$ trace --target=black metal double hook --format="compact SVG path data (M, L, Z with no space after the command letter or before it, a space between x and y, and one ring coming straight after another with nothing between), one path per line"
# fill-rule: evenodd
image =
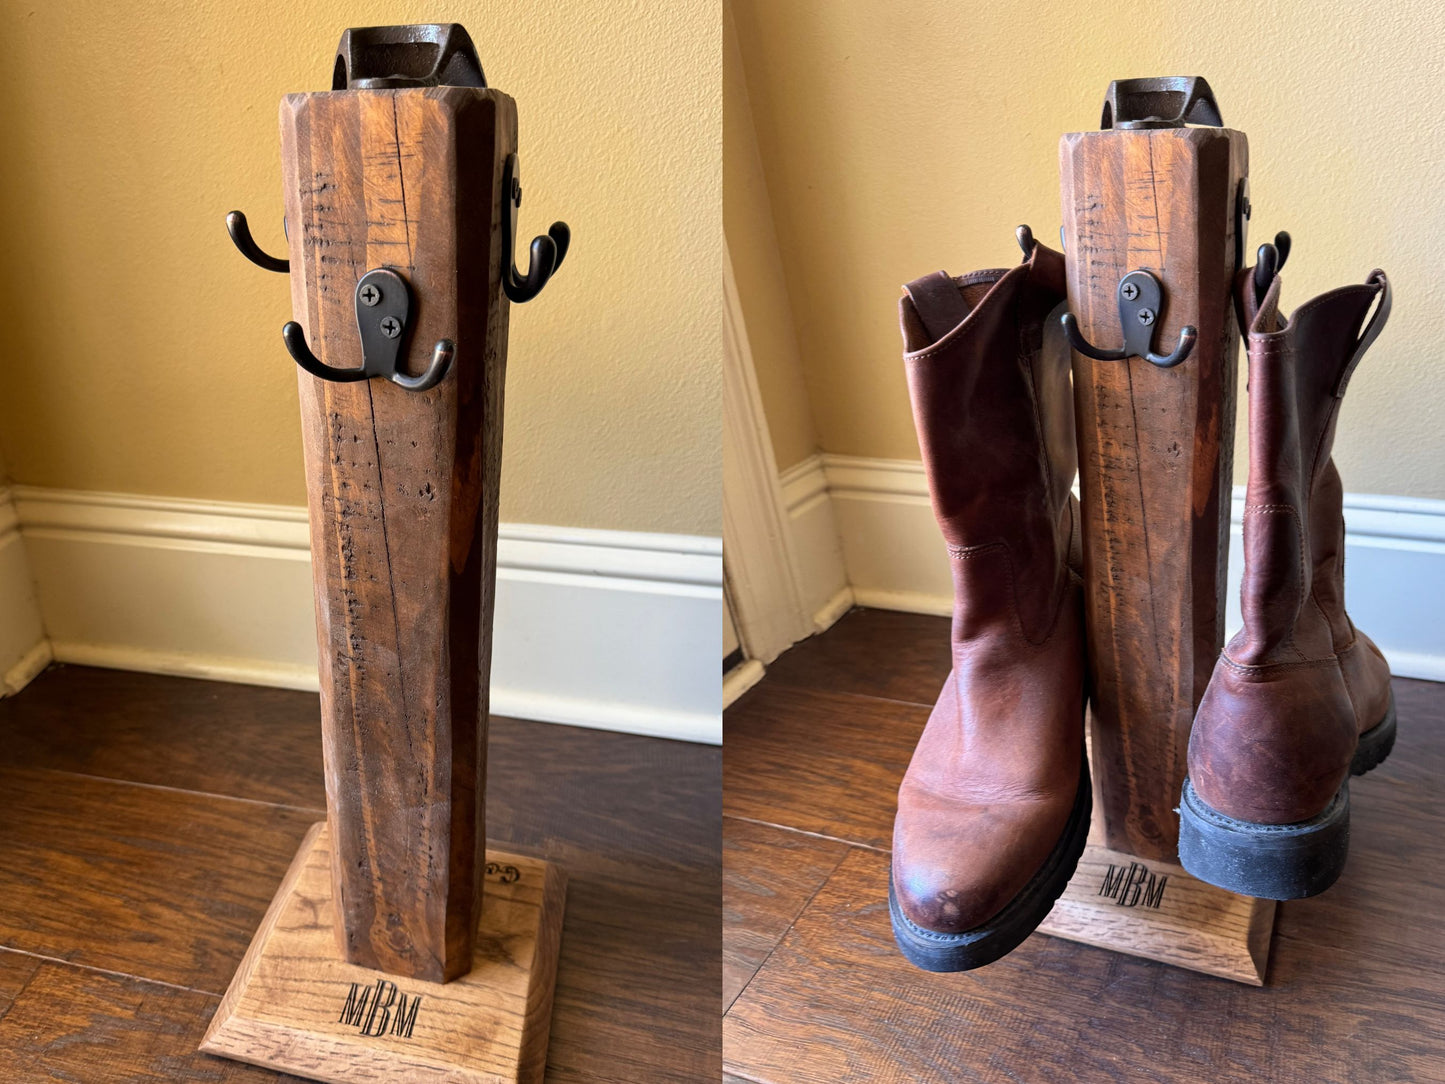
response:
M1286 231L1280 231L1275 236L1274 242L1261 245L1257 252L1257 260L1252 275L1252 285L1256 306L1261 304L1275 277L1283 268L1291 250L1291 237Z
M1062 314L1061 321L1066 337L1074 350L1096 360L1110 361L1139 356L1161 368L1175 367L1188 358L1197 339L1197 329L1190 324L1182 328L1176 348L1169 355L1157 355L1152 348L1153 331L1162 307L1163 289L1157 278L1147 270L1136 270L1123 277L1118 286L1119 315L1125 348L1116 350L1094 347L1083 336L1073 313ZM1265 295L1290 254L1292 241L1289 232L1279 231L1272 242L1260 245L1251 281L1256 306L1262 303ZM1027 224L1016 227L1015 236L1026 261L1031 258L1037 242Z
M304 331L299 323L290 320L283 326L283 338L292 357L303 369L322 379L338 382L357 381L380 375L409 391L425 391L437 385L448 372L455 354L455 344L449 339L442 338L435 344L429 366L423 374L413 377L401 372L399 366L408 325L410 294L405 280L396 272L383 268L370 270L358 281L354 296L357 324L362 346L363 365L360 369L331 367L314 356L306 343Z
M1189 356L1197 339L1197 329L1190 324L1182 328L1176 348L1167 355L1155 354L1152 347L1153 335L1162 310L1163 290L1158 279L1147 270L1135 270L1122 277L1117 289L1118 310L1124 343L1123 349L1106 349L1093 346L1083 336L1073 313L1065 313L1061 318L1065 336L1074 350L1096 360L1107 361L1122 360L1131 356L1138 356L1161 368L1171 368L1180 364Z
M1097 348L1085 340L1072 313L1063 314L1061 320L1066 337L1074 350L1097 360L1121 360L1131 356L1139 356L1162 368L1174 367L1184 361L1190 354L1197 338L1197 329L1190 325L1182 328L1178 345L1169 355L1154 354L1152 347L1152 336L1162 308L1163 289L1157 278L1146 270L1135 270L1120 280L1118 291L1119 314L1125 347L1118 350ZM1032 257L1037 243L1028 225L1020 225L1014 233L1026 261Z
M539 235L531 241L529 267L525 276L516 269L515 254L518 212L522 196L518 156L514 153L507 156L503 169L502 233L506 240L502 278L503 289L511 302L522 303L535 298L562 263L570 245L570 229L565 222L557 221L552 224L547 235Z
M437 341L427 371L413 378L399 369L409 323L411 300L407 282L393 270L381 268L368 271L357 283L354 298L357 324L362 346L363 364L361 368L338 368L324 363L310 351L303 328L294 320L283 325L283 339L291 356L304 370L319 378L335 382L354 382L380 376L410 391L425 391L439 384L449 370L455 354L455 345L449 338ZM267 270L286 274L290 269L289 260L273 257L261 250L252 237L244 214L235 210L226 216L228 232L237 248L252 262Z
M363 366L359 369L341 369L325 364L309 350L302 327L293 320L283 327L283 338L293 359L311 374L333 381L354 381L382 375L408 390L423 391L435 386L446 375L455 352L455 344L444 338L436 344L428 370L417 378L398 371L408 324L410 296L406 281L393 271L373 268L358 282L356 292L356 315L363 348ZM554 222L547 233L531 241L529 266L525 275L516 269L514 254L521 189L517 155L509 154L503 169L502 233L508 239L500 274L502 287L510 301L521 304L537 296L564 261L570 242L570 228L562 221ZM262 250L252 236L244 213L234 210L226 216L227 230L236 248L254 264L272 272L289 273L290 260L271 256Z

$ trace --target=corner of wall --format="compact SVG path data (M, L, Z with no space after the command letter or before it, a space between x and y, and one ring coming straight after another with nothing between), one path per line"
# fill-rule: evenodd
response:
M825 472L825 456L816 453L780 472L779 478L800 577L799 590L805 610L811 616L815 633L825 631L853 606L855 598L847 573L839 528Z
M801 352L768 189L766 167L758 147L753 110L746 83L746 75L731 11L725 8L724 60L723 221L725 242L748 335L757 383L777 463L795 466L817 452L817 439L810 398L804 381Z
M51 650L45 631L11 489L6 483L0 480L0 697L12 695L19 691L51 661Z

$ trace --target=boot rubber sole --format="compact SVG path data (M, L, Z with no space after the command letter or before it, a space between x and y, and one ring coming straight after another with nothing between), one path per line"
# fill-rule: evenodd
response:
M1186 778L1179 808L1180 820L1179 859L1184 869L1195 878L1240 895L1279 900L1297 899L1316 895L1331 886L1344 868L1349 844L1349 798L1347 782L1320 815L1294 824L1264 824L1236 819L1209 807L1196 793Z
M1361 735L1351 766L1351 774L1357 776L1362 775L1374 769L1388 757L1395 743L1397 729L1395 700L1391 690L1385 715L1379 723Z
M1092 804L1091 780L1085 758L1074 805L1062 835L1039 870L1028 883L998 914L974 929L957 933L941 933L918 926L905 916L899 907L890 872L889 907L895 939L902 954L914 965L929 972L954 972L971 970L994 962L1021 944L1045 918L1071 879L1086 843Z
M1182 867L1196 878L1238 894L1278 900L1303 898L1321 893L1335 882L1345 866L1349 840L1349 799L1347 782L1321 814L1307 821L1284 825L1255 823L1232 818L1212 808L1199 797L1186 778L1181 798L1179 856ZM1352 776L1364 775L1384 761L1394 746L1397 731L1395 701L1391 692L1385 715L1379 723L1361 735L1349 769Z

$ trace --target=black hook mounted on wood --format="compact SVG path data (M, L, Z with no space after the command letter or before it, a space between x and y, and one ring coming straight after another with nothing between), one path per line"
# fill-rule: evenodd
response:
M469 34L458 24L430 24L348 29L340 39L333 76L333 90L378 89L444 85L486 88L486 79ZM517 270L514 258L518 210L522 195L517 155L513 153L506 158L503 177L502 232L507 244L500 275L505 293L512 302L522 303L535 297L562 263L570 243L570 230L564 222L555 222L547 234L531 242L531 262L525 276Z
M430 365L424 374L414 378L398 370L410 314L410 291L403 277L388 269L373 269L360 279L355 290L356 319L362 345L363 361L362 368L338 368L325 364L309 350L301 324L291 320L283 326L283 339L290 354L303 369L319 378L336 382L350 382L381 376L410 391L426 391L441 381L449 370L456 348L450 339L442 339L435 345ZM286 274L290 269L289 260L273 257L261 250L252 237L245 215L237 210L226 215L228 233L238 249L248 260L267 270Z
M289 273L289 260L270 256L261 250L251 235L245 215L240 210L227 213L226 222L228 233L238 250L249 260L265 270L282 273Z
M310 351L301 325L293 320L283 326L283 337L290 355L302 368L319 378L335 382L348 382L383 377L410 391L425 391L437 385L449 371L455 352L455 344L449 339L439 339L434 348L431 363L423 374L413 377L399 371L399 365L408 327L410 296L406 281L396 272L384 268L370 270L358 281L355 293L356 318L362 346L363 365L360 369L335 367L325 364Z
M1261 245L1257 252L1257 260L1252 276L1252 286L1255 296L1255 304L1259 305L1263 300L1275 277L1283 268L1291 249L1291 237L1286 231L1280 231L1275 236L1274 242Z
M518 156L513 152L505 161L503 174L502 233L506 246L503 256L502 285L507 297L514 303L526 302L535 297L561 265L570 245L570 228L562 221L552 223L548 235L535 236L530 247L530 261L527 273L523 275L516 269L515 256L518 211L522 196Z
M1106 361L1121 360L1131 356L1138 356L1161 368L1171 368L1183 362L1190 354L1197 338L1197 330L1193 325L1182 327L1177 347L1168 355L1156 355L1152 349L1152 338L1162 308L1163 290L1157 278L1146 270L1134 270L1120 280L1117 293L1120 320L1124 342L1124 349L1101 349L1089 344L1083 337L1074 314L1065 312L1061 319L1065 335L1073 349L1096 360Z
M1017 227L1015 233L1016 240L1023 254L1023 259L1026 263L1032 256L1034 248L1037 243L1032 233L1031 226L1024 224Z
M486 89L486 80L469 35L458 23L347 29L341 38L333 70L332 90L381 90L448 85ZM368 271L356 285L355 308L364 364L359 369L333 368L310 351L302 326L293 320L283 326L283 338L293 359L308 372L324 380L350 382L381 376L413 392L431 389L445 377L455 355L455 344L447 338L437 341L428 370L415 378L400 371L411 303L408 283L393 270L379 268ZM501 223L507 249L502 253L501 284L509 300L520 303L533 299L562 264L570 244L570 230L564 222L553 222L548 234L535 238L530 245L530 264L525 275L517 270L514 258L518 211L522 195L517 154L511 153L504 163ZM227 232L245 258L268 271L289 273L290 260L267 255L254 241L244 214L234 210L227 215Z
M1024 224L1017 227L1015 233L1016 240L1023 254L1023 259L1025 263L1032 257L1035 247L1038 243L1029 225ZM1064 226L1059 226L1060 252L1064 251L1066 245L1064 231Z

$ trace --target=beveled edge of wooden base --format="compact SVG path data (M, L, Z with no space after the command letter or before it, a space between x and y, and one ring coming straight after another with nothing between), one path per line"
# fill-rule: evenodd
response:
M454 1058L449 1065L446 1051L416 1050L401 1055L357 1038L340 1037L307 1027L256 1018L244 1011L246 994L278 939L277 927L306 870L314 848L326 845L326 821L310 827L207 1029L199 1051L333 1084L372 1082L455 1084L520 1084L542 1080L545 1069L565 897L566 875L559 866L536 858L488 850L488 866L537 868L543 875L519 1038L507 1048L515 1051L516 1072L505 1075L478 1069L469 1058ZM446 985L401 978L411 992L465 1009L468 980L482 973L489 963L481 951L471 974ZM335 973L338 984L363 976L372 982L389 978L383 973L355 967L337 958L318 963L318 969ZM487 935L487 915L483 914L479 950Z
M1037 932L1148 959L1255 986L1264 986L1276 901L1239 896L1193 878L1178 865L1144 859L1092 843L1085 850L1072 880Z

